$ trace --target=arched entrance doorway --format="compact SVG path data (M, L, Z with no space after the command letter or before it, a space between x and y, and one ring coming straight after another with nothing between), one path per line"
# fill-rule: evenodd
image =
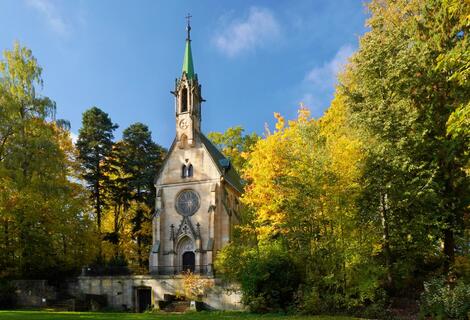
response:
M186 251L188 252L184 252L182 256L182 261L183 271L188 272L186 271L194 272L195 268L195 253L191 251Z
M177 253L178 255L178 263L180 267L180 271L184 271L184 272L188 271L195 272L195 248L193 240L189 237L185 235L179 242Z

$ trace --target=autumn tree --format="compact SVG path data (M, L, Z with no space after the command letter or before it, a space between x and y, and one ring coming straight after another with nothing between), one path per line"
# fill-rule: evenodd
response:
M337 97L326 115L319 120L311 119L308 109L300 109L298 120L287 121L277 113L276 130L266 133L266 138L258 141L252 150L246 164L245 177L248 183L242 202L248 211L247 218L237 229L238 238L223 250L217 263L219 270L241 282L245 301L263 302L286 307L269 298L269 285L261 292L251 286L257 282L256 276L263 277L267 284L270 280L264 272L256 272L271 264L269 257L284 261L292 260L294 267L272 263L280 268L287 268L293 272L289 292L299 290L291 285L304 283L305 309L316 313L323 308L342 308L362 305L367 300L373 300L378 295L381 270L371 263L374 257L374 246L378 239L370 224L363 224L356 203L361 190L359 183L362 167L362 145L354 130L349 124L349 118L342 97ZM298 268L302 277L300 282L294 271ZM267 307L257 304L255 309Z
M16 43L12 51L5 51L4 60L0 61L0 227L0 252L1 276L44 277L77 270L82 263L86 263L94 248L93 231L83 190L80 184L73 182L74 172L73 148L68 130L67 121L55 120L55 104L49 98L38 95L38 89L42 87L41 69L30 50Z

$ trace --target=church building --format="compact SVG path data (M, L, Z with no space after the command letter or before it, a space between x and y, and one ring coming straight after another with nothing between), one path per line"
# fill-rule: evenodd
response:
M201 106L204 101L197 75L194 69L191 47L190 33L191 29L188 22L186 44L181 78L176 79L175 88L172 92L175 98L175 115L176 135L162 166L155 179L156 195L156 209L153 219L153 242L149 262L149 272L154 275L172 275L187 271L210 276L214 274L213 265L218 251L230 241L232 228L239 220L239 204L238 199L243 189L240 178L228 159L223 155L201 131L202 110Z
M174 92L176 136L155 179L156 195L156 208L153 218L153 241L149 257L149 274L120 276L95 276L84 273L70 290L71 295L105 295L108 307L118 310L123 308L141 312L150 308L172 310L173 298L185 290L185 278L180 275L188 270L200 276L208 287L201 299L204 304L211 309L227 310L242 310L241 295L236 286L222 282L217 278L213 265L218 252L231 240L233 226L239 222L239 197L243 190L241 179L229 161L201 131L201 105L204 101L197 75L194 70L191 48L190 27L188 22L185 52L181 77L176 80Z

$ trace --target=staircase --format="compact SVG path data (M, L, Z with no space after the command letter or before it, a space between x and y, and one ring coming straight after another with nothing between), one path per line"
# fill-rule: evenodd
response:
M184 313L185 312L190 308L190 301L174 301L170 303L163 311L168 312Z
M161 311L168 312L183 313L190 309L190 301L185 299L184 297L178 298L177 298L173 295L169 295L165 294L164 296L164 300L162 301L158 301L158 304Z

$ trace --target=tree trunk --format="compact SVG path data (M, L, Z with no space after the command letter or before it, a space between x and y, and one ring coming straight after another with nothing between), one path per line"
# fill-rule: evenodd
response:
M95 198L96 203L95 204L95 208L97 216L97 224L99 241L98 242L98 258L100 262L102 259L102 244L101 223L101 206L100 189L100 185L99 181L101 173L99 164L98 162L97 169L97 176L95 184Z
M137 237L137 249L138 259L139 267L143 267L142 250L142 244L141 237L139 234Z
M445 273L447 274L449 271L454 262L455 258L455 252L454 250L455 246L455 242L454 233L450 228L446 228L444 231L444 247L443 249L445 257L444 270Z
M386 271L386 276L387 286L389 289L393 288L393 282L392 269L391 271L392 265L392 257L390 246L389 224L388 209L386 202L387 200L387 194L380 194L380 208L382 225L383 235L382 234L384 245L384 252Z
M116 237L115 250L115 257L117 258L119 255L120 250L119 245L119 241L120 237L119 234L120 230L119 223L121 209L121 205L115 205L114 212L114 233Z

